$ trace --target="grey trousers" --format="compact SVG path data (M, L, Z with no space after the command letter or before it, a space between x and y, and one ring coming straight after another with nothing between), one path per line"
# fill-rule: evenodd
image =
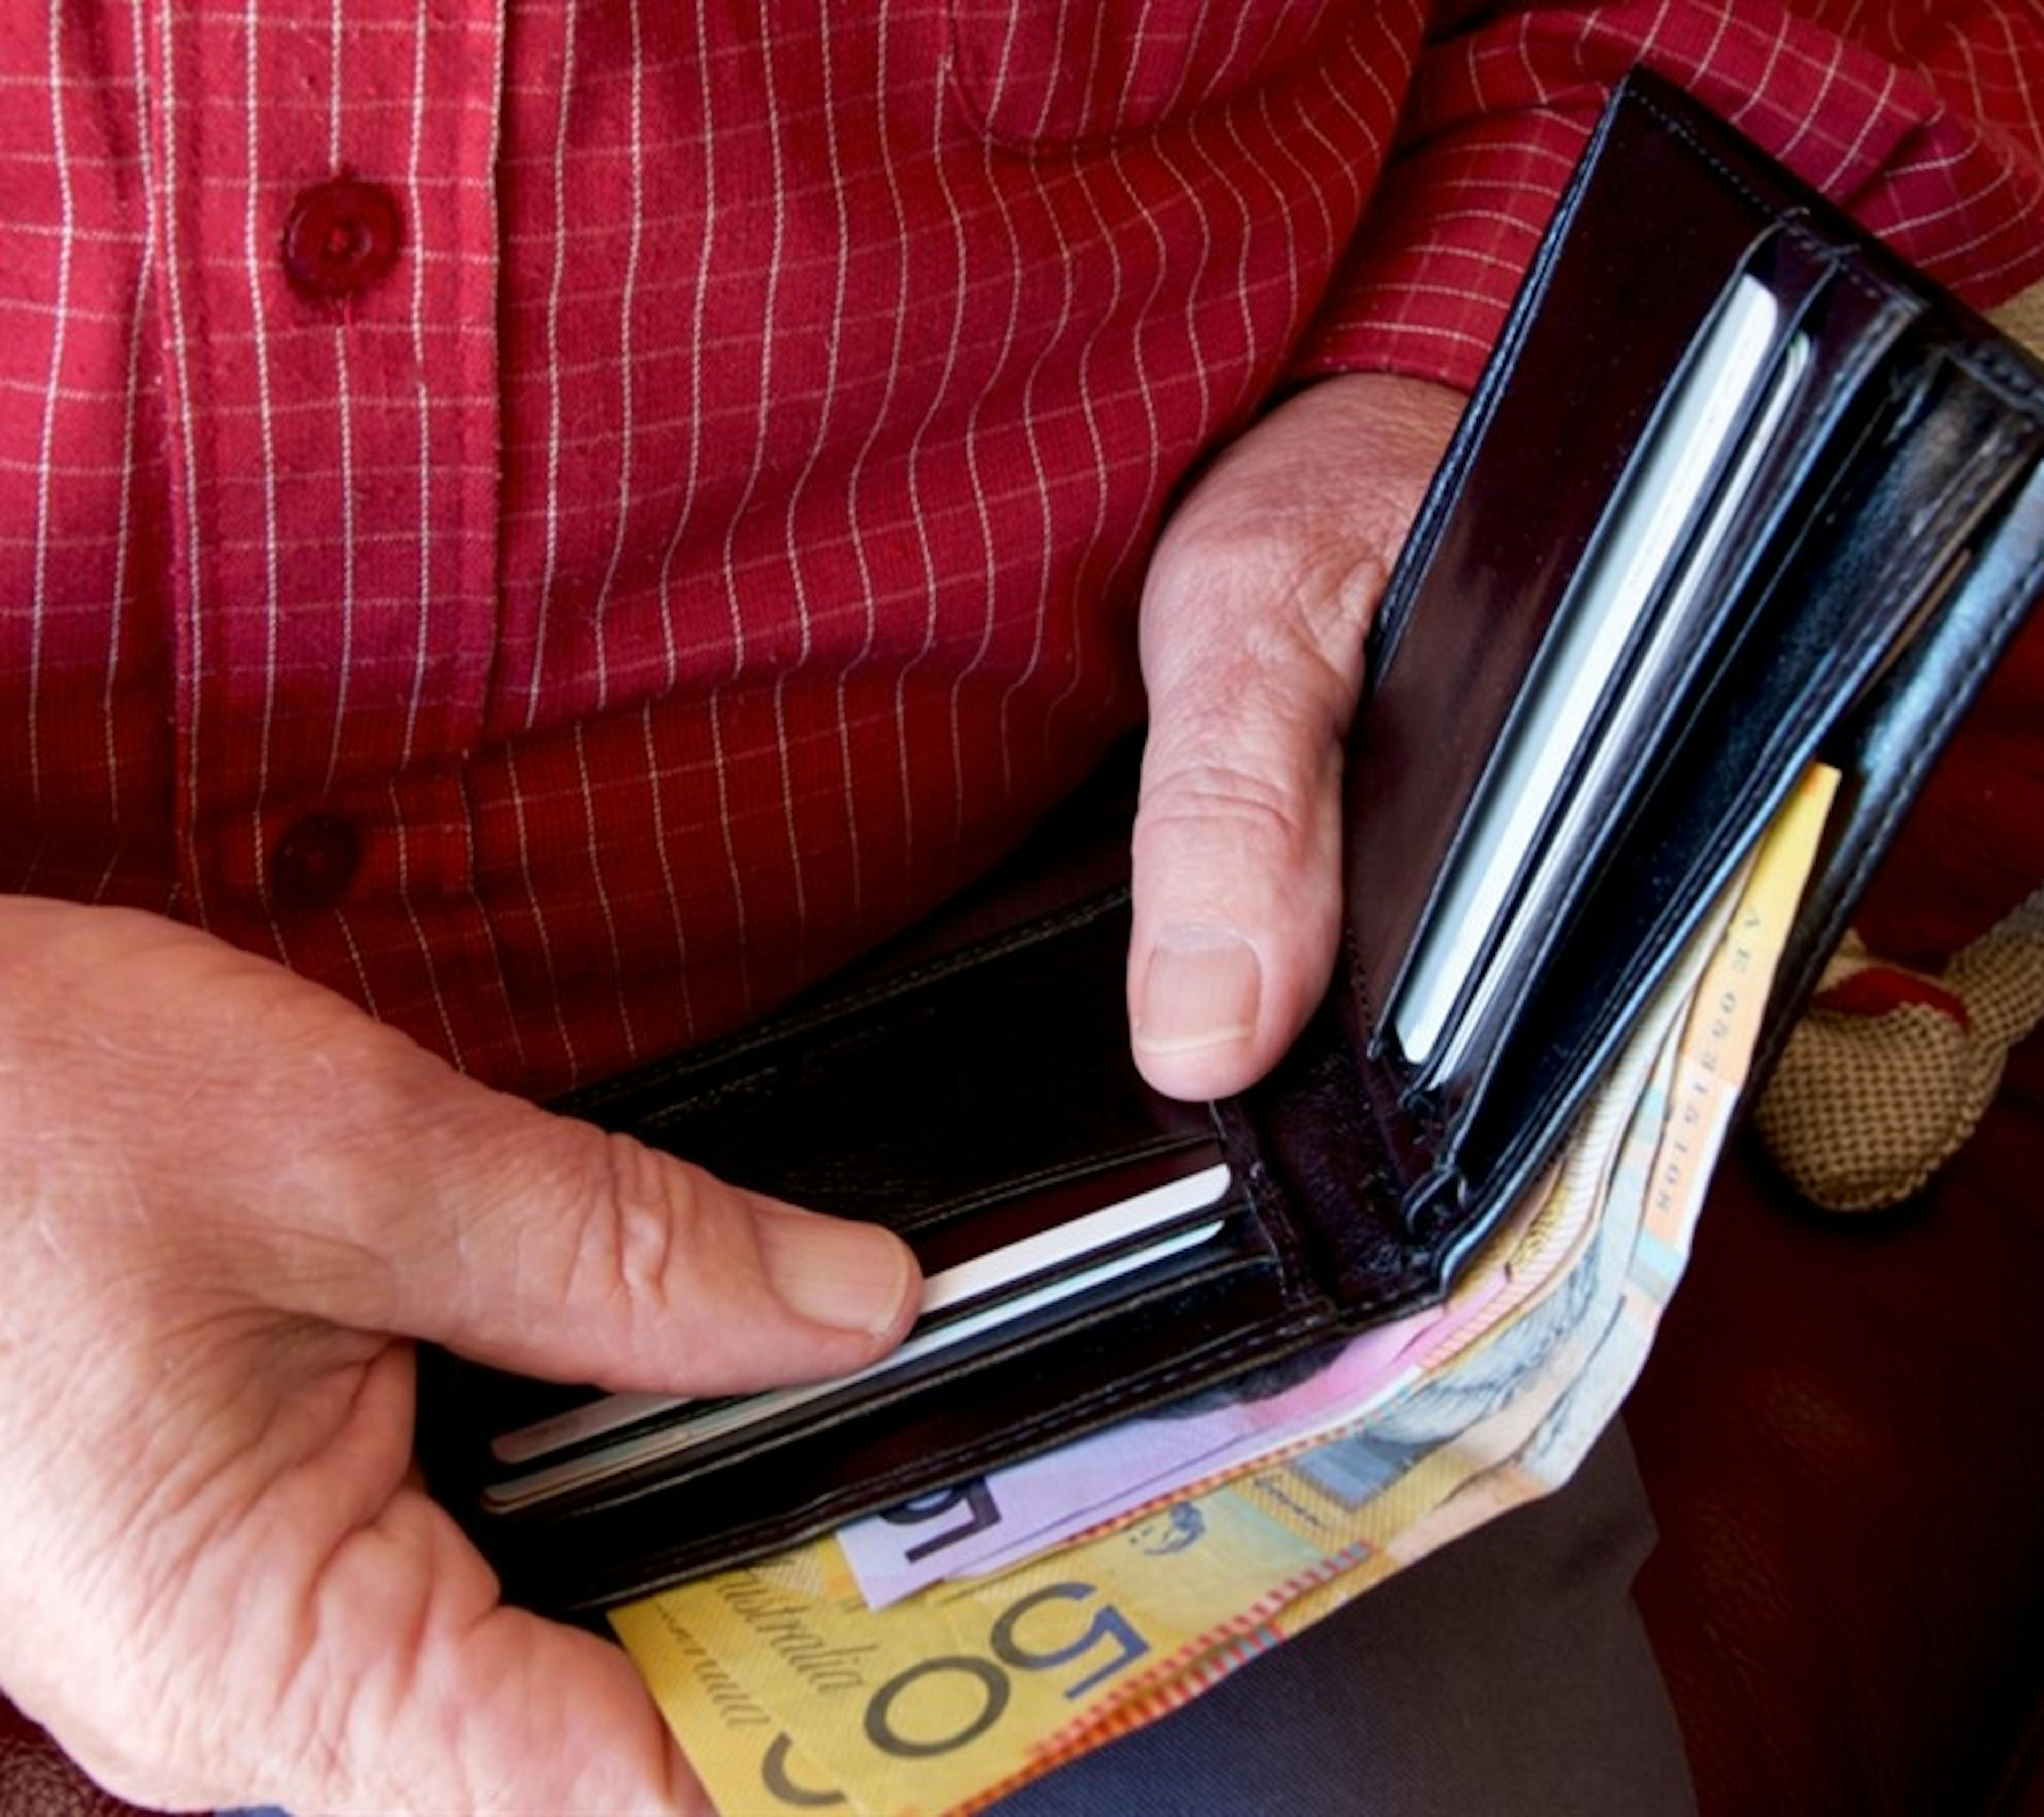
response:
M1675 1817L1696 1808L1680 1734L1629 1587L1654 1540L1651 1514L1622 1428L1600 1441L1569 1486L1445 1548L1235 1675L1184 1710L1022 1789L993 1807L994 1817Z

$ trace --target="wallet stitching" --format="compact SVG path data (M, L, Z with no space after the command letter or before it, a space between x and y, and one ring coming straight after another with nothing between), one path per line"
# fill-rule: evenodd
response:
M1222 1123L1224 1134L1239 1124L1243 1133L1228 1144L1231 1155L1237 1146L1247 1151L1242 1181L1278 1254L1287 1291L1295 1281L1316 1296L1338 1324L1354 1311L1376 1317L1387 1302L1402 1299L1435 1279L1439 1262L1431 1245L1424 1257L1402 1256L1396 1275L1383 1275L1381 1295L1365 1306L1351 1306L1325 1285L1310 1250L1306 1224L1295 1216L1288 1185L1265 1158L1266 1144L1260 1124L1243 1100L1229 1101ZM1409 1237L1420 1240L1404 1216L1405 1193L1392 1162L1393 1142L1367 1076L1386 1070L1370 1061L1366 1051L1354 1052L1367 1129L1369 1155L1362 1174L1348 1180L1356 1197L1380 1204L1390 1204ZM1330 1241L1322 1235L1316 1239L1324 1255ZM1431 1169L1424 1179L1436 1177L1438 1169Z
M2034 412L2044 401L2044 376L2027 357L2004 343L1961 345L1950 351L1955 366L1984 383L2017 394L2013 401Z
M1640 92L1635 98L1666 132L1677 139L1756 210L1805 247L1837 262L1838 275L1870 299L1896 305L1906 299L1921 302L1906 290L1877 279L1858 262L1863 250L1855 241L1821 231L1803 206L1785 206L1760 193L1742 171L1727 161L1720 149L1697 132L1692 122L1668 109L1650 93Z

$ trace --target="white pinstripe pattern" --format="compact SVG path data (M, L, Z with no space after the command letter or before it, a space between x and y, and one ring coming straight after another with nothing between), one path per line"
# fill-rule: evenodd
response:
M560 346L563 283L571 244L567 177L570 117L575 96L576 6L571 3L563 7L562 72L555 116L551 168L554 221L551 267L546 315L546 366L548 388L544 558L537 592L538 623L525 705L524 724L528 729L537 721L544 680L540 666L547 640L548 617L559 584L563 387L565 379Z
M597 9L580 0L277 0L185 7L163 0L68 0L0 54L0 218L48 289L0 304L0 855L10 882L170 907L290 959L489 1076L544 1089L726 1024L841 958L983 863L1135 709L1125 627L1148 536L1188 464L1285 381L1366 363L1467 381L1606 83L1642 53L1701 91L1979 299L2040 275L2044 148L2031 94L2044 18L2015 0L1900 30L1899 6L1692 0L1493 7L1412 68L1421 1L761 0L747 25L716 5ZM295 296L275 267L281 224L305 186L340 169L391 186L405 221L402 267L386 284L332 309ZM263 907L271 847L314 809L355 820L363 858L338 909L281 918ZM1410 88L1399 174L1355 229ZM83 684L105 721L81 740L63 714Z
M921 643L896 672L895 709L904 820L903 856L910 867L914 865L918 832L916 794L912 786L908 697L912 678L938 647L942 565L933 547L930 530L930 506L924 490L931 482L927 467L932 452L929 436L939 411L952 395L968 293L967 243L959 210L939 152L945 122L943 98L939 90L937 109L930 122L932 164L942 198L939 233L947 232L958 278L951 287L953 314L940 377L915 428L907 453L907 481L911 517L927 602ZM955 774L959 761L954 728L951 752ZM968 551L959 567L969 573L971 557Z
M758 490L769 448L768 423L774 390L774 362L778 338L776 301L785 266L782 255L788 203L781 139L770 133L771 243L763 276L758 332L752 347L757 390L746 404L752 416L751 451L745 478L723 528L720 582L728 626L729 670L710 690L707 711L717 770L717 819L722 857L733 901L735 951L743 1015L750 1015L757 1000L752 963L752 920L747 875L750 866L736 833L731 778L724 754L724 705L726 690L747 674L749 655L747 615L739 583L736 539ZM763 28L757 46L763 102L770 109L773 102L771 28L763 2L759 21ZM705 145L714 142L714 133L705 119ZM775 752L785 776L785 752Z
M40 690L43 671L43 633L49 609L48 584L52 548L50 482L71 303L72 251L77 232L72 174L65 129L65 101L60 81L63 17L62 0L50 0L48 18L51 83L50 109L55 165L61 200L57 283L36 474L35 564L27 684L28 782L33 807L39 815L43 805Z
M847 695L855 678L861 677L877 651L879 624L878 593L862 518L862 485L878 446L883 427L892 420L901 378L906 334L905 311L893 311L882 394L851 461L846 487L846 506L863 635L858 647L851 652L835 684L833 709L839 730L843 814L848 829L848 903L855 920L866 913L865 854L857 831L862 816L862 793L852 748ZM891 168L883 156L892 217L892 240L896 250L896 294L905 296L909 287L909 240L906 216ZM878 53L884 71L888 21L883 14L878 29ZM838 220L842 246L848 249L851 240L848 222L842 213ZM873 136L884 143L884 121L877 117L870 121ZM837 137L832 134L827 156L836 169ZM861 115L852 120L852 131L862 133L870 122ZM826 33L832 16L827 13Z
M840 401L839 384L849 283L847 255L850 232L841 154L834 134L825 138L826 186L832 200L833 233L825 363L815 432L788 496L782 540L802 633L797 666L805 666L811 654L813 602L805 569L801 520L820 463L832 446L832 428ZM819 71L824 115L828 118L836 115L832 47L827 21L819 39ZM785 678L776 678L776 726L783 724ZM791 811L787 823L791 851L799 835ZM841 742L846 732L840 697L836 728Z
M96 880L90 899L102 901L112 884L126 817L117 708L121 689L121 653L128 627L127 593L137 477L136 455L146 312L156 251L156 215L152 206L144 211L140 248L125 320L125 377L118 437L117 494L110 574L106 596L109 631L102 700L104 759L110 823L115 834L105 867ZM146 156L148 125L137 106L138 144ZM139 97L144 79L144 63L137 44L135 78Z
M432 943L420 915L412 879L409 830L393 790L386 793L393 824L398 829L394 840L395 889L407 928L426 964L430 1006L441 1052L460 1053L464 1045L432 959Z
M812 599L798 523L819 464L829 447L832 420L838 403L838 381L848 276L846 255L848 236L838 149L833 137L824 146L835 209L835 249L825 338L826 354L815 432L789 491L783 517L782 547L800 635L794 667L806 670L813 648ZM781 775L782 818L787 860L793 882L797 916L796 961L797 970L807 970L805 952L810 912L801 855L803 832L790 767L784 758ZM786 753L793 732L789 717L787 676L777 674L773 682L773 718L776 744ZM820 70L826 117L832 113L832 48L827 29L819 38ZM841 692L835 704L835 729L841 752L848 736ZM855 837L855 818L848 816L847 831Z
M515 828L516 862L527 887L526 900L537 934L536 952L548 989L543 1003L573 1077L578 1067L576 1041L567 1015L555 958L556 943L548 935L548 900L531 884L533 876L532 845L533 834L527 805L528 793L520 785L518 759L515 746L505 751L505 767L509 786L508 799Z
M335 910L332 921L346 956L348 980L348 992L371 1014L381 1019L382 1015L375 986L375 974L353 926L348 910L344 906Z
M427 0L417 0L414 18L409 150L405 166L405 213L411 232L409 325L411 355L414 368L413 393L417 419L415 461L418 487L416 531L417 601L414 661L398 762L403 766L412 763L417 747L419 718L435 632L433 556L434 507L432 441L433 391L426 378L425 277L428 261L438 251L425 242L426 211L423 205L424 113L428 101L426 76ZM444 1005L436 1003L440 1021L446 1024ZM408 917L417 926L416 913L408 908Z
M732 903L732 946L738 983L738 1021L750 1019L759 1005L751 954L754 947L745 881L745 862L735 830L731 774L724 742L719 693L712 691L706 717L711 740L719 851Z
M416 624L400 747L400 763L409 770L417 747L442 605L435 569L436 551L434 472L433 450L436 393L427 380L425 275L429 270L459 262L442 260L432 238L432 215L425 205L425 144L428 94L428 0L415 0L405 187L412 258L409 328L414 375L409 390L417 414ZM469 975L459 987L467 1007L459 1033L439 952L449 941L428 931L413 884L412 819L403 812L394 786L386 793L388 823L394 828L394 887L442 1051L479 1058L488 1047L474 1028L476 1001L498 1000L501 964L495 939L469 882L468 816L457 807L440 816L441 827L452 826L463 843L463 858L450 893L459 901L456 943L478 949L486 956L482 979ZM513 1066L522 1074L527 1056L518 1020L505 1013L499 1023ZM485 100L487 144L493 152L499 140L497 90L494 84ZM492 48L502 44L502 21L494 6L486 15ZM456 780L444 793L459 805L461 790ZM448 496L460 497L459 476L451 474ZM494 411L484 418L494 442ZM443 912L434 917L444 928L449 917ZM494 229L494 209L486 211ZM494 467L487 481L494 490Z
M674 607L672 590L674 571L695 515L702 471L704 414L701 390L706 355L705 324L718 202L717 176L713 124L712 84L705 0L695 0L694 16L702 126L703 175L700 241L693 276L689 363L697 382L686 422L688 447L686 488L662 564L660 613L663 627L671 626ZM679 678L670 662L665 685L670 690Z
M263 240L259 208L262 108L259 55L265 29L262 0L248 0L244 15L247 187L243 252L250 315L258 437L252 452L259 461L262 501L261 600L263 674L259 692L259 733L256 771L251 791L252 841L261 841L266 798L271 783L271 750L279 676L280 616L283 608L279 571L279 524L275 421L271 403L270 351L263 292L274 252ZM194 756L194 768L201 768L203 752Z
M1154 430L1155 416L1144 348L1138 337L1132 354L1137 401L1149 432L1147 446L1137 457L1144 462L1144 490L1154 494L1158 477L1158 462ZM1120 313L1127 259L1116 256L1109 295L1079 355L1082 388L1089 399L1098 396L1100 389L1087 382L1088 371L1109 327ZM1095 521L1085 541L1089 552L1101 549L1108 538L1110 496L1105 478L1109 467L1094 411L1087 410L1086 427L1102 479ZM1105 559L1103 591L1116 592L1125 584L1121 577L1145 528L1139 521L1130 524L1116 552ZM1080 174L1078 182L1101 242L1106 243L1112 234L1108 217L1101 206L1093 171ZM1085 677L1076 663L1066 687L1052 701L1044 718L1043 737L1047 750L1052 736L1053 720L1078 695ZM1101 163L1108 176L1117 175L1119 152L1111 147ZM1161 282L1152 291L1152 305L1162 288Z
M1062 349L1076 298L1072 248L1060 236L1057 263L1066 276L1062 290L1060 313L1055 333L1043 341L1025 383L1025 434L1032 474L1042 514L1034 587L1030 599L1032 632L1026 658L1001 697L999 719L1003 795L1012 796L1016 787L1013 743L1013 716L1023 697L1035 680L1046 650L1058 546L1055 532L1056 515L1050 486L1050 464L1039 428L1042 419L1032 405L1038 383L1050 371L1054 354ZM1207 405L1205 361L1197 361L1203 416ZM1205 246L1197 271L1204 271Z
M616 366L619 401L618 470L616 532L598 597L596 625L599 710L608 707L611 673L604 640L605 610L615 590L627 543L633 497L636 392L632 329L643 241L644 161L643 21L640 0L625 0L632 48L629 75L630 141L627 154L631 199L628 211L629 242L617 311L620 353Z
M1028 453L1039 532L1040 559L1035 596L1040 620L1050 583L1052 518L1042 451L1032 429ZM982 663L991 645L999 588L993 569L995 542L991 501L978 467L976 448L973 491L980 507L979 526L988 564L984 571L986 617L973 664ZM1016 691L1032 672L1040 643L1033 640L1028 667L1012 679L1000 697L993 731L1000 759L1001 792L1004 802L1012 798L1016 789L1011 713ZM994 179L991 144L983 150L982 181L996 196L1012 267L1020 265L1023 255L1012 202ZM1069 281L1063 288L1058 331L1046 341L1025 379L1025 398L1035 384L1051 347L1061 341L1074 296ZM998 367L1007 373L1015 354L1021 298L1018 291L1012 296L1010 312L1004 325ZM952 828L955 841L963 838L966 796L962 776L954 774L958 797ZM963 676L954 682L950 700L955 751L963 690ZM991 392L990 387L976 397L967 436L968 448L973 447L971 425L977 423ZM1004 41L1001 67L1004 73L1009 44Z
M601 871L597 872L594 881L594 899L600 914L609 959L608 974L613 986L617 1028L623 1058L628 1063L641 1057L641 1051L634 1029L630 1001L624 981L627 974L617 919ZM589 824L594 825L597 819L583 729L578 725L574 736L576 770L583 811Z
M348 686L354 668L352 655L357 609L357 560L363 543L357 519L352 394L347 336L343 330L334 336L334 361L338 379L336 396L340 471L337 493L341 524L339 548L341 570L340 659L335 666L335 697L323 791L330 793L338 776L348 720Z
M668 906L668 926L673 939L676 958L675 987L686 1027L697 1025L689 958L689 942L673 857L673 840L667 822L664 805L667 793L657 783L651 792L650 836L651 848L659 871L661 890ZM642 749L647 772L658 779L660 773L652 724L653 707L649 701L641 710Z
M622 150L632 197L628 212L628 247L617 313L619 351L614 371L619 401L618 473L615 529L608 567L593 602L598 709L608 706L612 671L605 635L608 610L631 522L636 396L632 321L636 297L642 232L644 161L642 17L638 0L627 0L631 39L628 142ZM639 1058L617 920L603 870L592 866L591 893L601 916L622 1054L627 1060ZM561 512L559 416L562 386L561 363L556 357L550 446L548 580L541 594L543 611L551 592L558 547L555 538ZM586 824L594 827L597 822L586 750L578 728L574 744L576 769ZM560 184L569 118L564 105L560 117L561 141L557 145L555 204L565 245L566 199ZM558 262L549 325L550 344L559 332L560 296ZM568 9L568 58L573 56L574 9Z
M356 609L357 558L359 543L354 460L353 404L348 367L348 336L345 323L336 323L332 336L337 380L335 394L340 470L336 501L341 517L338 551L341 570L341 635L339 656L335 668L332 729L322 793L331 793L339 774L344 742L349 721L348 692L355 667L353 655ZM342 133L345 33L344 0L329 0L329 70L328 107L328 163L336 170L344 167Z
M176 72L179 48L168 11L159 15L162 63L163 216L168 226L165 243L166 284L172 317L169 340L171 361L178 374L175 401L186 483L175 493L175 508L185 521L185 596L180 616L185 752L181 754L187 827L199 819L203 770L196 759L204 724L200 701L207 671L204 654L202 516L197 480L199 405L194 394L192 347L185 315L187 290L181 220L184 202L184 179L178 155L182 124ZM209 922L209 889L186 837L180 885L189 891L189 909L202 927Z
M2016 98L2014 110L2019 117L2031 118L2044 117L2044 109L2040 109L2038 92L2021 46L2017 43L2012 21L2004 17L1995 20L2008 66L2015 77ZM1967 66L1970 87L1977 93L1986 87L1976 67L1969 47L1961 41Z
M909 289L909 217L900 177L901 163L891 144L886 99L888 94L888 59L893 33L892 15L882 15L879 32L879 90L884 103L877 116L881 165L885 175L901 249L901 284L905 298ZM895 738L893 752L899 791L903 832L901 841L905 859L912 850L914 815L912 789L898 690L894 702ZM928 553L924 513L912 508L912 518L918 556L923 562L927 597ZM890 356L890 392L899 376L905 344L897 339ZM928 401L918 429L927 427ZM912 458L909 471L912 488L916 472ZM920 660L924 651L918 651L909 659L911 663ZM926 628L923 648L926 651L930 637ZM954 288L954 311L961 291ZM957 317L954 313L952 332L955 333Z

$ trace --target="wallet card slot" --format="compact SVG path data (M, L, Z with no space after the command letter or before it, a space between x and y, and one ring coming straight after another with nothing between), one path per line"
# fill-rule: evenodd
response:
M1556 931L1514 1024L1470 1078L1453 1082L1444 1160L1485 1192L1523 1181L1536 1158L1531 1133L1549 1127L1608 1061L1626 1026L1790 788L1918 621L1923 599L1943 582L1952 555L1988 524L1998 501L2020 480L2037 427L2018 423L1933 350L1927 351L1871 438L1881 444L1883 459L1819 513L1769 577L1764 597L1733 620L1734 636L1671 746L1658 758L1650 782L1566 927Z
M1756 602L1773 600L1812 517L1827 536L1846 474L1909 409L1885 377L1935 306L1853 228L1756 163L1735 171L1664 109L1650 82L1606 120L1598 194L1570 195L1560 240L1520 306L1535 318L1486 380L1462 433L1479 445L1449 461L1450 490L1431 505L1385 604L1391 620L1350 772L1349 1031L1365 1047L1370 1101L1414 1235L1484 1228L1552 1150L1681 938L1681 920L1644 909L1603 927L1619 950L1586 956L1572 932L1618 846L1653 836L1664 767L1700 764L1714 800L1728 799L1712 748L1693 728L1754 632ZM1766 382L1751 387L1706 509L1666 544L1668 618L1658 648L1631 646L1613 666L1621 674L1644 654L1647 680L1589 710L1581 743L1553 770L1550 816L1515 847L1476 928L1429 956L1425 943L1461 861L1485 874L1475 810L1528 721L1523 684L1587 560L1623 526L1623 494L1654 461L1655 438L1681 415L1678 380L1727 313L1695 313L1698 279L1715 266L1733 290L1758 286L1781 309ZM1614 284L1633 291L1637 333L1666 371L1649 379L1646 354L1583 341L1571 322L1605 305ZM1758 820L1715 842L1682 873L1688 920L1700 915ZM1682 194L1683 225L1646 270L1631 217L1664 209L1669 193ZM1856 690L1850 654L1795 671L1835 715ZM1546 425L1592 424L1586 462L1534 455ZM1761 717L1784 701L1790 729L1808 732L1793 690L1763 683L1743 703ZM1906 588L1919 593L1931 578L1911 567L1910 537L1885 526ZM1516 545L1526 524L1570 564L1563 576ZM1406 992L1432 962L1434 997L1417 1019ZM1670 885L1666 851L1643 878L1649 902ZM1625 415L1643 386L1654 409L1635 427ZM1654 948L1637 966L1626 957L1635 937ZM1671 359L1664 337L1690 337ZM1800 764L1769 783L1785 790Z
M894 1375L907 1376L932 1363L939 1367L969 1354L972 1348L1087 1295L1097 1303L1150 1277L1222 1235L1224 1219L1181 1215L1143 1237L1103 1247L1094 1254L928 1315L896 1350L848 1377L709 1401L617 1396L583 1410L580 1420L551 1422L544 1434L530 1428L507 1435L493 1450L501 1462L524 1467L485 1489L483 1506L500 1513L562 1495L647 1464L669 1465L759 1430L779 1426Z
M646 1592L705 1564L757 1555L832 1527L852 1515L905 1499L1093 1429L1133 1407L1149 1407L1229 1381L1251 1360L1275 1362L1332 1334L1324 1304L1301 1307L1280 1289L1266 1240L1253 1216L1232 1216L1220 1234L1127 1296L1055 1313L983 1352L927 1366L927 1373L807 1408L782 1428L761 1428L728 1445L632 1469L500 1513L483 1506L479 1485L449 1485L455 1512L489 1548L512 1596L555 1608L597 1606ZM557 1565L563 1545L573 1546L578 1568L566 1590Z
M1685 539L1663 538L1668 556L1636 645L1618 665L1582 755L1557 790L1536 855L1499 933L1457 1000L1447 1034L1415 1054L1404 1043L1396 1003L1389 1017L1400 1059L1412 1065L1408 1097L1442 1116L1453 1115L1456 1080L1470 1078L1539 982L1544 955L1605 846L1616 838L1700 699L1740 641L1794 539L1785 527L1821 517L1829 496L1889 420L1892 404L1868 376L1916 309L1865 283L1831 249L1793 230L1766 247L1758 268L1771 277L1788 275L1773 361L1738 442L1720 463L1720 483L1692 514ZM1655 427L1651 442L1685 429L1676 410ZM1636 509L1623 504L1613 517L1622 522ZM1739 283L1762 282L1750 269Z
M1055 1188L1024 1194L1013 1204L1012 1216L965 1219L928 1234L915 1246L926 1276L921 1316L925 1320L986 1300L1019 1285L1042 1281L1152 1236L1209 1208L1228 1191L1231 1177L1217 1139L1138 1164L1064 1181Z
M1640 742L1641 731L1710 608L1703 583L1719 560L1808 366L1808 342L1783 325L1783 305L1759 279L1747 274L1735 284L1652 428L1546 637L1497 753L1466 811L1470 828L1458 841L1385 1013L1419 1089L1459 1066L1500 992L1518 975L1535 931L1552 919Z
M535 1470L501 1472L481 1485L477 1505L486 1516L500 1517L621 1495L651 1481L665 1484L810 1438L849 1419L863 1420L886 1408L905 1418L920 1392L1005 1365L1015 1358L1099 1328L1103 1320L1139 1312L1145 1302L1175 1296L1207 1282L1269 1269L1250 1220L1238 1215L1187 1223L1140 1270L1105 1269L1067 1278L1057 1292L999 1321L957 1320L951 1329L957 1342L910 1345L852 1377L709 1406L701 1420L690 1408L647 1417Z
M1372 636L1370 694L1358 715L1348 769L1347 887L1361 1039L1387 1043L1383 1007L1394 1001L1475 825L1469 809L1490 783L1528 705L1524 683L1587 559L1612 528L1614 500L1639 469L1671 394L1744 276L1776 302L1784 334L1838 277L1835 255L1743 190L1700 181L1690 150L1621 113L1596 155L1600 185L1571 191L1556 220L1559 235L1537 263L1504 360L1489 369L1443 465L1449 486L1432 496L1391 583ZM1626 332L1589 340L1577 325L1621 309ZM1683 198L1662 233L1639 233L1642 215L1662 217L1669 194Z
M1023 1235L972 1227L987 1242L940 1269L923 1254L925 1273L919 1319L902 1346L853 1377L751 1395L701 1398L636 1394L593 1395L587 1401L498 1433L490 1443L493 1457L506 1466L523 1466L587 1450L659 1422L671 1430L691 1419L708 1431L736 1430L920 1359L1012 1319L1116 1278L1151 1261L1164 1261L1192 1245L1193 1233L1217 1234L1220 1225L1210 1215L1228 1191L1231 1174L1214 1143L1190 1158L1195 1164L1134 1193L1074 1215L1033 1220Z

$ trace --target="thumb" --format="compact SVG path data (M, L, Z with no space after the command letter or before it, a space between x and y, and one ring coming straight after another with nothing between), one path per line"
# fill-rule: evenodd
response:
M329 1197L326 1216L340 1227L321 1231L278 1271L305 1311L350 1326L425 1338L521 1372L628 1389L717 1394L851 1372L897 1343L915 1316L920 1275L908 1247L882 1227L821 1216L732 1186L681 1160L480 1085L389 1030L376 1029L380 1074L384 1116L355 1101L350 1111L357 1135L348 1191Z
M1133 847L1135 916L1128 977L1134 1056L1158 1089L1182 1097L1212 1097L1243 1089L1274 1064L1327 988L1341 913L1341 766L1344 738L1361 684L1364 632L1462 405L1458 394L1423 381L1366 374L1329 379L1293 398L1222 453L1181 506L1158 544L1143 598L1140 638L1151 717Z
M901 1240L879 1227L826 1220L731 1187L681 1162L485 1087L338 995L199 931L136 911L16 899L0 905L0 1056L13 1125L37 1132L29 1151L48 1178L63 1181L71 1240L120 1259L97 1285L102 1298L152 1282L168 1293L158 1316L187 1323L225 1302L307 1316L373 1333L427 1338L525 1372L667 1393L719 1393L849 1372L889 1348L914 1318L917 1269Z

